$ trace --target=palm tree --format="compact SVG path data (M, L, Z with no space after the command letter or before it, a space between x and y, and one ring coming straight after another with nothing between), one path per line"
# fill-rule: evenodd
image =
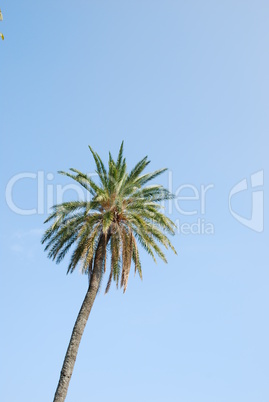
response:
M0 8L0 21L4 20L3 19L3 16ZM2 40L4 40L4 36L0 31L0 36Z
M101 283L102 276L106 270L106 262L108 253L110 260L110 271L105 293L109 290L112 280L126 291L130 268L133 260L135 273L137 270L142 280L142 273L138 247L138 242L155 261L155 254L167 262L160 245L170 248L176 252L165 233L174 234L175 224L161 212L160 201L171 198L172 194L161 185L145 185L167 169L161 169L151 173L141 174L150 162L145 156L128 174L126 161L123 157L123 144L122 142L116 162L109 153L108 172L97 153L90 149L96 164L96 170L100 183L94 182L91 177L75 169L70 169L71 173L58 172L73 179L85 188L91 194L90 201L80 201L66 202L54 206L51 214L45 222L52 222L42 238L42 243L46 243L45 250L49 251L47 255L58 263L63 259L70 248L74 246L67 273L72 273L79 263L83 272L89 276L89 286L74 326L70 341L65 357L53 402L63 402L66 397L80 342L92 307Z

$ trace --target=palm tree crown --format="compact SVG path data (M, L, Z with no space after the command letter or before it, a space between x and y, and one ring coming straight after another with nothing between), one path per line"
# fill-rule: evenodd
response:
M42 243L46 243L45 250L49 251L47 255L58 263L62 260L72 245L75 245L67 272L71 274L80 262L82 271L91 277L95 260L97 256L96 250L102 241L104 245L104 255L102 259L102 273L106 271L107 253L111 261L109 278L106 288L107 293L113 280L122 287L125 293L132 261L142 280L142 273L138 247L138 242L155 261L155 254L166 262L166 258L160 246L171 249L176 252L166 234L174 234L175 224L162 213L160 202L173 197L171 193L161 185L148 185L148 183L167 169L162 169L149 173L143 173L149 162L147 156L136 164L134 168L128 173L125 159L123 155L123 142L116 161L109 152L108 170L106 169L99 155L89 147L95 161L99 183L95 182L90 176L75 169L70 169L71 173L67 172L58 172L73 179L85 188L91 194L90 201L81 201L65 202L54 206L51 214L45 222L53 221L43 236Z

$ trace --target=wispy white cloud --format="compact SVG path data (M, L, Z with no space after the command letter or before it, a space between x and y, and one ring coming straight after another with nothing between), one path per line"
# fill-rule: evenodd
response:
M35 228L25 231L19 230L14 233L14 238L21 239L29 237L41 237L42 233L43 235L44 230L40 228Z
M33 228L28 230L18 230L12 233L9 240L9 244L10 244L9 248L11 252L17 255L32 261L34 258L36 249L40 246L40 238L43 233L43 229L39 228Z
M20 244L13 244L10 246L10 250L17 253L22 253L24 250L23 246Z

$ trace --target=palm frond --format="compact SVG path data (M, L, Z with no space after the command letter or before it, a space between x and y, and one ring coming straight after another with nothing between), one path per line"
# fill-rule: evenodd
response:
M110 269L105 292L109 291L112 281L121 286L124 293L127 287L131 266L133 262L135 274L137 271L142 280L142 270L139 252L139 245L156 261L157 256L165 262L168 262L162 248L169 249L176 252L168 236L175 234L175 225L171 219L165 215L164 210L160 202L174 197L163 185L155 184L151 186L150 182L166 171L165 167L150 173L144 173L145 168L149 165L148 157L141 159L129 173L123 153L124 147L122 141L116 161L109 152L108 169L104 164L100 157L93 149L89 147L95 163L97 175L100 179L97 184L93 177L73 168L68 172L60 171L59 173L68 177L75 181L90 193L90 200L64 202L53 206L50 214L45 222L51 224L43 235L42 240L49 257L58 263L62 261L69 251L73 248L68 267L66 272L71 274L80 263L82 273L88 274L90 280L93 271L97 266L101 267L101 273L99 287L106 268L107 254L110 253Z

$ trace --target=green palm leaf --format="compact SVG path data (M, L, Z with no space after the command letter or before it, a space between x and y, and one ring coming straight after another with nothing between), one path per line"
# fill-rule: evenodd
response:
M127 285L132 261L136 270L142 279L142 272L138 244L156 261L156 256L167 262L165 255L160 247L169 248L176 252L166 234L174 235L175 224L163 213L160 201L169 199L174 196L162 186L157 184L149 185L148 183L167 170L160 169L150 173L143 173L149 162L147 156L139 161L128 174L126 161L123 155L123 141L118 154L116 161L109 152L108 169L104 164L100 157L93 149L89 147L95 163L96 169L100 182L96 183L91 177L73 168L68 172L58 172L74 180L90 193L91 201L76 201L66 202L53 206L51 215L44 221L51 224L44 234L42 241L45 245L49 257L59 263L74 246L67 272L71 274L80 263L82 272L91 275L100 237L104 235L106 244L104 252L103 272L106 268L106 250L108 247L111 257L110 271L106 291L108 291L113 280L119 285L119 281L125 293Z

